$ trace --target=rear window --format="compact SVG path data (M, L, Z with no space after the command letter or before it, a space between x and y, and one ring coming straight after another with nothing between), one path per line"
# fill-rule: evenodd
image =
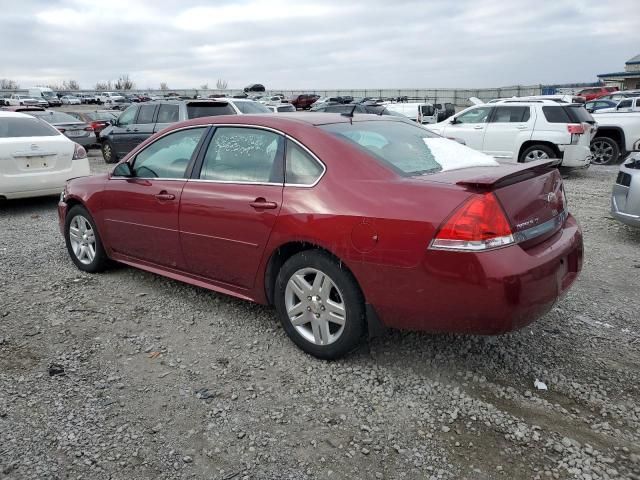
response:
M235 105L243 114L251 114L272 113L267 107L257 102L247 101L245 102L236 102ZM274 97L278 99L278 97Z
M284 105L286 106L281 106L277 107L277 111L280 112L295 112L296 110L296 108L292 105Z
M187 115L189 119L211 116L228 115L232 115L236 113L234 109L226 102L203 102L195 103L187 103Z
M589 112L581 105L576 105L572 106L544 106L542 109L546 119L550 123L579 123L586 122L594 125L595 121Z
M571 123L571 120L568 114L562 106L545 106L542 108L545 118L550 123Z
M68 114L62 112L45 111L41 112L28 112L28 114L46 121L46 122L54 124L63 123L77 123L80 121L78 119Z
M591 114L581 105L579 106L569 106L565 107L570 117L572 122L576 123L580 123L584 122L594 124L595 121Z
M482 166L499 166L495 160L488 156L464 146L454 141L440 137L424 129L405 122L393 121L363 121L365 122L343 123L321 125L320 128L330 132L372 155L376 159L389 166L398 173L405 176L411 176L435 173L440 171Z
M6 118L0 118L0 138L33 137L47 137L61 135L57 130L46 123L34 118Z

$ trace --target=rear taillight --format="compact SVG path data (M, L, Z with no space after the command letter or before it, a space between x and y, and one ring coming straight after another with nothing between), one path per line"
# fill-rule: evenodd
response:
M83 129L86 131L94 131L94 127L92 126L88 126Z
M581 124L567 124L567 129L570 134L584 134L584 126Z
M61 128L57 127L58 131L62 133L64 133L66 130L63 128Z
M494 193L475 194L460 206L444 223L440 228L430 246L431 249L474 251L482 251L501 247L515 243L510 224Z
M85 159L87 158L87 153L85 149L85 148L78 144L75 144L74 154L73 155L72 160L76 160Z

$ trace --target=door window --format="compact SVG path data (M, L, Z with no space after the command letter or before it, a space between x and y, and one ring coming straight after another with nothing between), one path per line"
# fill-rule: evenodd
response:
M631 100L623 100L618 104L618 108L626 108L631 107Z
M640 108L640 98L636 99L636 101L635 106Z
M524 106L501 106L496 108L491 120L492 123L516 123L527 122L530 118L530 107Z
M126 126L132 124L137 112L137 107L133 106L126 109L118 118L118 126Z
M145 106L141 106L136 122L138 124L148 124L153 123L153 118L156 106L154 105L147 105Z
M249 128L223 127L217 129L206 153L199 179L208 180L243 183L283 183L283 176L282 156L284 143L282 136L271 131Z
M457 123L469 123L473 124L480 123L486 123L489 115L493 107L480 107L466 112L460 115L456 118Z
M312 185L322 175L324 168L314 158L301 147L291 140L287 140L286 153L286 165L285 180L287 184L308 185Z
M205 126L177 131L162 137L148 146L136 156L133 166L134 176L140 178L156 178L175 179L184 178L188 164L206 128Z
M160 104L159 111L157 121L159 123L173 123L179 121L179 106L172 104Z

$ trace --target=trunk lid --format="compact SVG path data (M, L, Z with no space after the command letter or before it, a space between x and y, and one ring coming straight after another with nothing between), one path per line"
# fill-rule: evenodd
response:
M3 175L23 175L70 170L74 149L74 144L68 141L63 135L48 137L25 137L0 139L0 168Z
M511 225L514 238L525 247L540 243L554 234L561 228L567 215L564 189L562 179L557 169L558 160L546 160L523 164L503 165L491 168L472 168L439 173L428 176L428 180L459 185L473 192L493 192L498 199Z

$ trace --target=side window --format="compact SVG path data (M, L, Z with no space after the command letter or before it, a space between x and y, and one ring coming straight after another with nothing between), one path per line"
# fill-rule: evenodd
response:
M636 101L635 106L639 108L640 108L640 98L636 99Z
M286 161L285 182L289 184L310 185L317 181L323 172L323 168L316 160L297 144L291 140L287 140L286 145Z
M479 123L486 123L488 117L493 107L479 107L464 113L460 115L456 118L457 123L472 123L470 124Z
M179 121L179 106L171 104L160 104L159 111L157 121L159 123L173 123Z
M284 142L281 135L266 130L250 128L224 127L217 129L207 150L199 179L243 183L247 182L268 183L283 183L283 170L282 161Z
M492 123L516 123L527 122L530 118L530 107L524 106L501 106L495 108L494 114L491 120Z
M137 111L137 106L133 106L126 109L118 118L118 126L126 126L132 124L136 115Z
M153 123L153 118L156 106L154 105L147 105L141 106L136 122L138 124L148 124Z
M632 101L630 100L624 100L619 103L618 108L626 108L631 107Z
M137 155L133 165L134 176L142 178L166 178L175 179L184 178L187 166L204 132L207 127L198 127L174 132L163 137L148 146Z

